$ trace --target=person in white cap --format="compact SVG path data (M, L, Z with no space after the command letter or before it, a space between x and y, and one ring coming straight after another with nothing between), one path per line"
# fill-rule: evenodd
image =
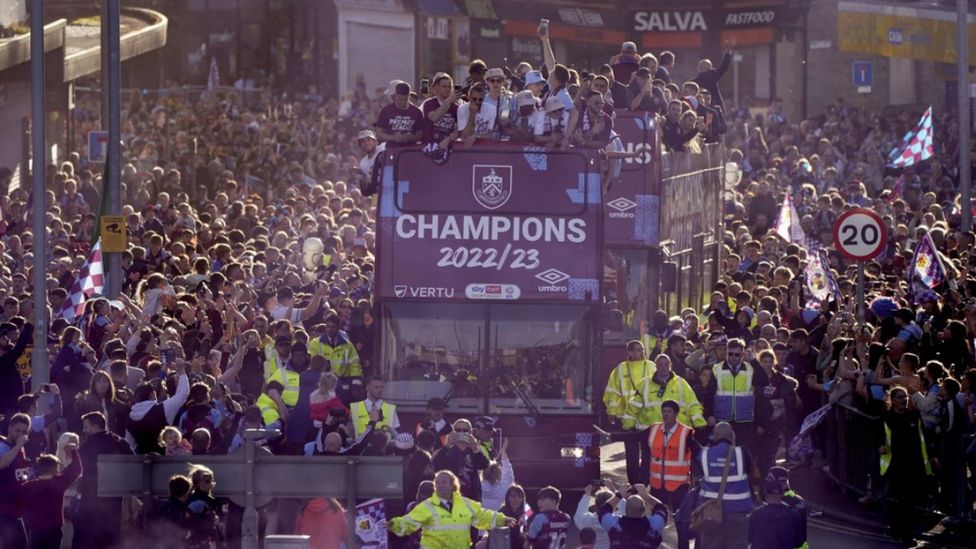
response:
M630 80L632 75L640 66L639 64L641 57L634 42L629 41L622 43L620 53L613 56L610 60L610 64L613 68L615 78L626 85Z
M537 120L541 115L541 103L538 97L535 96L532 91L526 89L519 92L515 97L516 110L510 126L506 129L506 133L515 141L529 142L533 141L534 129Z
M496 114L496 118L492 138L496 140L500 139L502 128L508 124L512 117L510 112L513 107L511 93L505 88L506 76L504 72L501 68L490 68L485 75L485 80L488 86L488 90L484 102L486 106L494 107Z
M372 175L373 167L376 159L385 149L385 143L379 143L375 133L371 130L365 129L360 131L357 137L357 145L364 154L364 156L359 162L360 175L368 180Z
M536 98L541 98L545 89L546 82L541 72L537 70L530 70L525 76L525 89L531 91Z
M538 143L545 144L547 149L551 149L560 145L567 133L570 119L570 115L566 110L562 101L556 97L550 97L545 101L544 116L537 117L534 129L534 140Z

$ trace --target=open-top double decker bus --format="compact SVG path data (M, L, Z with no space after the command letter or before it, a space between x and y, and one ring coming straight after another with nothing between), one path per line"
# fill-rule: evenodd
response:
M654 266L658 216L656 139L653 122L644 115L619 113L617 120L623 150L646 149L646 153L622 161L620 172L606 188L599 151L584 149L552 151L517 143L491 143L453 151L445 162L436 162L415 147L386 151L377 223L376 297L380 310L377 365L386 382L386 397L397 404L403 429L412 431L424 415L426 401L436 396L448 401L447 418L491 416L503 436L511 440L509 451L520 483L531 489L551 484L574 491L599 475L599 440L592 427L602 412L602 393L609 370L622 356L623 341L638 336L639 323L648 317L657 278Z

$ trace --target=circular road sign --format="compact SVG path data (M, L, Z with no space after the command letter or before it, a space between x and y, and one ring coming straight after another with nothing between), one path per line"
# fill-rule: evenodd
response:
M884 249L887 237L885 225L879 215L873 211L863 208L856 208L843 213L836 221L833 228L833 240L835 248L848 259L859 261L868 261L878 256Z

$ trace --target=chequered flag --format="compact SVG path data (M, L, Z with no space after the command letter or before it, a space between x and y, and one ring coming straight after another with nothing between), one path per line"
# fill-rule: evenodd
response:
M899 168L909 167L933 156L933 140L932 107L930 106L923 115L919 122L912 131L908 132L903 139L902 143L891 152L889 162L892 167Z
M84 312L85 303L89 299L102 293L104 286L104 274L101 250L101 240L99 239L92 249L88 259L79 272L72 286L63 308L59 315L72 323L80 319Z

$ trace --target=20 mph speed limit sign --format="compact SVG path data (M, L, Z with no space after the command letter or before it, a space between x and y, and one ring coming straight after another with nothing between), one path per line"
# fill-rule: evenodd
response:
M884 249L887 237L886 228L880 216L871 210L860 208L855 208L844 213L836 220L833 230L833 240L835 248L843 255L849 259L857 261L868 261L878 256Z

